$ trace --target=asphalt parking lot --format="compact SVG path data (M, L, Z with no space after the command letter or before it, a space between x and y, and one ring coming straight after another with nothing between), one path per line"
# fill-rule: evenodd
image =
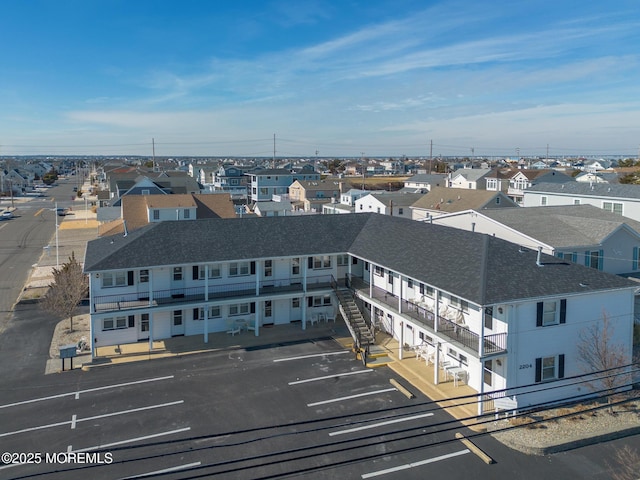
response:
M133 478L219 478L258 479L295 477L319 479L348 478L411 479L434 475L438 478L530 478L536 477L576 478L572 457L530 457L511 451L488 436L473 441L498 463L488 466L455 437L456 432L467 432L460 424L418 392L412 400L394 388L389 379L395 378L390 368L366 369L353 355L329 338L187 356L50 375L28 387L13 390L0 403L0 451L43 454L41 461L10 466L0 464L0 478L94 479ZM59 455L46 459L46 453Z

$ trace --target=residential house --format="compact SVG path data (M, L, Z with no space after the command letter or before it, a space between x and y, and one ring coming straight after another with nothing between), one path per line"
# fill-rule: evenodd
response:
M212 190L215 192L226 192L231 194L232 198L241 199L247 199L251 177L246 174L253 170L257 171L262 170L251 166L241 166L237 165L223 164L214 172Z
M281 201L256 202L254 206L254 212L257 216L264 217L270 217L291 215L294 209L292 203L288 200L284 200Z
M615 183L615 184L619 183L619 175L614 172L609 173L597 172L582 172L575 176L575 181L579 182L588 183Z
M424 196L422 193L412 193L390 192L382 191L380 192L373 192L355 201L355 213L376 213L393 216L402 217L410 219L412 216L411 206L417 201Z
M202 335L205 344L212 332L236 333L240 329L250 329L257 337L264 326L299 322L300 328L307 329L322 315L334 317L339 310L357 340L354 326L344 307L354 298L365 321L364 332L375 327L397 338L400 344L398 354L401 359L405 349L420 348L432 364L435 384L447 380L443 368L477 392L479 413L493 410L493 398L510 396L521 410L589 393L574 377L586 373L575 342L586 329L601 325L605 314L615 328L610 337L629 364L631 360L635 282L524 248L496 237L384 215L362 214L207 220L152 223L129 234L99 238L88 243L84 269L89 276L92 353L97 347L163 339L178 335ZM264 239L248 246L242 239Z
M265 201L271 201L274 195L288 194L288 189L295 180L312 181L316 181L320 180L320 174L314 171L310 165L298 172L294 173L285 169L265 169L253 171L247 173L251 180L250 187L250 198L252 202Z
M417 192L426 193L431 190L432 187L436 186L440 186L444 187L447 186L447 174L416 174L404 181L404 189L413 189Z
M490 173L492 169L479 169L463 168L458 170L457 170L450 175L449 187L451 188L475 190L484 188L484 177Z
M471 209L481 211L488 209L505 208L517 207L517 204L503 193L483 190L468 190L439 187L433 187L430 192L418 199L415 203L410 206L412 212L411 218L415 220L426 220L432 217L444 214L464 211Z
M510 209L490 209L481 211L469 210L432 217L432 223L491 235L534 250L540 248L542 252L610 273L625 275L640 275L639 255L640 243L640 222L603 210L591 205L569 205Z
M563 184L545 183L536 184L524 191L523 207L586 204L593 205L597 207L635 220L640 221L640 186L628 184L613 184L597 183L589 184L581 182L568 182Z
M342 188L340 181L329 179L323 180L296 180L289 186L289 197L295 209L307 212L321 212L325 204L338 202Z
M150 223L171 220L190 220L212 218L236 218L235 208L229 194L168 194L166 195L128 195L121 198L121 207L113 207L111 211L120 209L120 215L112 221L103 222L98 229L98 235L103 236L134 231Z
M322 213L327 214L355 213L355 201L367 195L372 192L367 190L351 189L346 192L340 192L340 199L339 203L332 203L324 204L323 207Z
M507 195L518 204L522 204L525 190L539 183L550 183L561 184L571 182L575 182L573 178L561 172L555 170L533 169L525 169L521 170L515 170L509 179L509 187L507 191Z

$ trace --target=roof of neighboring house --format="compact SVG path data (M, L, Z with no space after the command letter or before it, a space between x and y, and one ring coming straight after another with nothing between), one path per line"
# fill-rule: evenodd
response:
M339 190L341 182L332 180L297 180L293 183L298 184L307 191L316 191L335 190Z
M478 210L483 210L489 204L494 201L497 196L501 197L501 206L509 205L514 207L518 206L513 201L500 192L481 190L462 189L438 187L433 187L430 192L424 195L413 204L412 208L428 210L436 210L448 213L458 212L471 209Z
M290 175L290 176L294 175L290 170L277 168L275 169L263 169L254 171L246 172L250 175L261 176L285 175Z
M256 202L254 209L256 209L262 212L292 210L292 203L289 201L273 202L275 201L267 201L263 202Z
M445 182L447 175L445 174L417 174L410 177L403 182L408 183L422 183L436 186L434 185L440 184Z
M591 205L570 205L566 206L547 206L512 209L502 209L484 210L482 214L500 223L554 247L567 247L593 245L599 244L625 224L640 237L640 222L601 209Z
M381 191L377 192L373 191L369 194L377 200L386 206L390 206L392 204L397 207L402 206L410 206L414 204L426 194L420 193L390 192ZM367 196L361 198L365 199Z
M364 213L359 214L248 218L236 219L212 219L183 222L168 221L150 224L125 236L102 237L88 243L85 259L85 272L243 260L247 261L269 257L308 256L346 252L367 261L393 270L479 305L492 305L507 302L614 289L636 288L637 284L623 278L546 255L541 255L542 267L535 264L538 253L492 236L390 216ZM248 238L270 240L248 244L239 240Z
M465 169L460 169L452 173L451 178L454 179L459 176L463 176L467 181L476 181L483 177L491 172L491 169L477 169L463 168Z
M228 193L215 194L149 195L127 195L122 198L122 206L123 218L126 222L127 231L133 231L148 224L148 209L159 208L179 208L196 207L196 219L211 218L236 218L235 209Z
M570 182L559 184L543 182L526 189L525 192L548 193L553 193L569 195L591 196L630 199L635 201L640 200L640 185L595 183L591 185L585 182Z

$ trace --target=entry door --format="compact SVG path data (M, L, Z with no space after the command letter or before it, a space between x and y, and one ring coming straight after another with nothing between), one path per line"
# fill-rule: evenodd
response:
M265 302L264 300L263 317L263 324L274 324L274 320L273 303L271 300L266 300Z
M171 335L176 336L184 335L185 331L183 311L181 310L176 310L172 312Z
M173 297L184 297L184 271L183 267L173 267L171 281L171 292Z
M140 320L138 330L138 340L149 340L150 318L148 313L144 313L140 315Z

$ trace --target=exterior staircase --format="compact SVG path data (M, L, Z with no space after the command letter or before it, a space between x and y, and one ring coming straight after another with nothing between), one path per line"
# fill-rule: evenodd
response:
M356 303L352 291L346 288L338 288L335 290L339 303L339 310L349 329L351 334L354 339L356 350L364 350L375 344L374 334L371 327L367 324L363 315Z

